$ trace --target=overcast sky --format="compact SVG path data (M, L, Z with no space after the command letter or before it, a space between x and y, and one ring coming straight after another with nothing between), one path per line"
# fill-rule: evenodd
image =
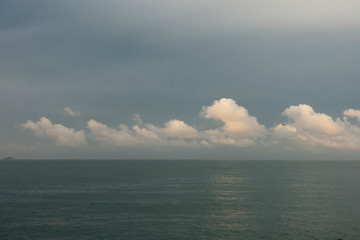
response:
M89 0L1 0L0 5L0 157L28 158L185 159L359 159L360 147L360 2L356 0L228 0L223 1L187 0L180 1L162 0L101 1Z

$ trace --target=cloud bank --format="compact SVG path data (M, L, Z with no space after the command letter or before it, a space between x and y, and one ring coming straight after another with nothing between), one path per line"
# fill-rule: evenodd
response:
M360 121L360 110L349 109L343 112L343 117L334 119L330 116L323 113L315 112L311 106L303 104L286 108L282 113L286 121L271 127L266 127L258 122L257 118L250 115L247 109L238 105L233 99L223 98L213 102L211 106L203 106L200 115L203 119L216 121L222 125L211 129L199 129L186 123L182 120L174 119L165 122L163 126L156 126L152 124L143 122L139 115L135 114L134 119L135 125L130 127L122 123L115 129L93 119L87 122L87 133L83 130L77 131L59 124L53 124L49 119L42 117L37 123L30 120L20 126L32 131L39 137L51 139L55 141L57 145L76 147L87 146L87 139L106 147L159 146L206 147L220 145L230 145L240 147L244 147L260 145L265 146L276 144L291 144L304 143L314 146L319 146L338 149L345 149L360 150L360 129L358 125ZM354 118L358 121L352 124L348 118Z
M199 139L200 135L196 129L186 124L182 121L174 119L169 121L164 124L164 127L158 127L151 124L135 125L130 128L122 123L116 130L94 120L89 120L87 124L87 128L90 129L89 137L105 146L123 146L146 145L189 145L196 144L196 142L187 140Z
M323 113L316 113L311 106L303 104L296 106L291 106L285 110L282 114L287 117L289 121L284 124L280 124L273 128L275 138L281 138L287 140L291 140L295 141L298 140L309 143L313 145L318 145L332 148L343 149L360 149L360 130L359 126L351 124L347 120L346 116L353 117L357 117L358 110L349 109L345 111L343 121L339 118L334 119L331 117Z
M20 126L24 129L28 129L35 133L37 137L50 139L55 141L57 145L72 147L82 147L87 145L87 142L84 130L76 131L71 128L66 127L61 124L53 124L50 120L45 117L41 117L39 121L35 122L29 120Z

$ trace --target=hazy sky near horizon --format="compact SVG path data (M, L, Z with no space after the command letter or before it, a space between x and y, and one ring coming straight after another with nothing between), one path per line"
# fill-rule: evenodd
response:
M360 2L356 0L253 0L197 1L133 0L129 1L61 0L50 1L40 0L2 0L0 4L0 158L11 156L18 158L122 158L231 159L359 159L360 147Z

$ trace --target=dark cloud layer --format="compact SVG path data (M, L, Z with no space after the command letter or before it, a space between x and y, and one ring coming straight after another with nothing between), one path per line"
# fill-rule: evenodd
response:
M270 126L283 120L280 114L287 106L305 103L333 116L339 116L344 109L359 108L358 94L360 70L360 19L355 10L360 6L356 1L338 2L318 1L294 1L294 7L282 0L264 1L226 1L219 3L203 1L183 1L179 2L163 1L66 1L2 1L0 9L0 113L0 142L3 146L13 144L27 145L32 143L32 136L23 133L15 126L29 119L36 119L45 115L60 122L68 123L70 127L78 128L89 119L93 118L115 127L121 122L129 123L134 113L138 113L149 122L159 125L163 123L163 119L177 118L196 124L202 123L195 117L201 107L223 97L230 97L253 112L262 125ZM61 112L66 105L83 113L76 121L67 119ZM19 147L19 152L27 152Z

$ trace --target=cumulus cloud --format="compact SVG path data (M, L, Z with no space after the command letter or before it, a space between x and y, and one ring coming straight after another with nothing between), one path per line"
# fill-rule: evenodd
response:
M251 145L255 145L255 140L250 138L238 138L230 136L227 135L223 130L219 129L212 129L204 132L204 140L203 144L210 145L217 144L226 145L230 145L240 147L246 147Z
M225 133L241 137L256 137L263 136L266 131L266 128L258 123L256 118L249 115L247 110L243 106L238 106L234 100L225 98L214 101L212 106L203 107L201 114L208 119L214 119L222 121L224 123L223 130Z
M271 128L267 128L259 123L255 117L250 115L247 109L238 105L233 99L223 98L213 102L211 106L203 106L199 115L206 119L218 120L222 125L216 128L199 130L181 120L173 119L165 122L163 126L156 126L152 124L143 122L139 115L135 114L133 119L136 124L130 127L123 124L116 128L111 127L92 119L87 122L88 134L85 134L84 130L77 131L59 124L54 124L43 116L38 122L28 121L20 126L32 131L39 137L52 139L59 145L77 147L87 145L87 137L104 146L182 146L191 147L225 145L230 145L240 147L245 147L259 145L268 146L272 144L307 143L312 145L340 149L351 149L360 150L360 130L359 126L348 121L347 118L356 118L360 123L360 110L349 109L344 112L342 118L334 118L324 113L315 112L311 106L303 104L286 108L281 114L287 118L286 122L278 124Z
M186 142L185 140L195 139L199 137L196 129L179 120L174 119L166 122L164 127L158 127L151 124L144 124L143 126L135 125L130 128L125 125L121 125L116 130L94 120L89 120L87 126L90 130L90 136L104 145L126 146L133 145L183 145L187 143L194 144L194 142L190 141Z
M198 133L196 129L188 125L182 121L180 120L174 119L165 123L165 128L163 128L163 130L166 135L167 136L171 138L188 139L192 139L197 138L199 137Z
M74 111L70 108L69 107L65 107L64 109L64 113L69 116L80 116L80 112L76 111Z
M226 98L224 98L215 101L211 106L204 106L201 111L200 115L207 119L211 119L220 120L224 125L219 129L204 131L209 141L215 143L219 143L229 145L246 146L251 145L255 143L255 139L260 138L265 136L267 131L264 125L259 124L256 118L249 115L248 110L241 106L238 106L234 100Z
M280 124L273 128L273 137L279 139L287 139L304 141L314 145L319 145L327 147L343 149L360 149L360 129L355 125L351 124L345 120L344 121L339 118L334 119L330 116L323 113L316 113L311 106L303 104L296 106L291 106L282 113L290 120L284 124ZM343 113L346 116L356 117L357 111L353 110L348 110Z
M79 147L87 145L85 134L84 130L76 131L71 128L66 127L61 124L53 124L48 118L42 117L39 121L35 122L29 120L25 123L20 126L24 129L28 129L34 132L38 137L51 139L55 141L57 145L67 146L72 147Z
M200 131L180 120L172 119L165 123L163 127L156 126L152 124L134 125L131 128L125 125L121 125L117 128L111 128L94 120L89 120L87 126L90 131L90 135L94 140L99 142L103 145L110 146L158 145L194 146L210 146L216 144L231 145L243 147L255 144L255 139L248 136L253 134L241 136L234 136L225 132L223 127L215 129Z
M303 130L307 130L326 135L333 136L337 136L343 131L344 127L344 123L338 118L334 121L331 117L325 114L321 113L316 113L310 105L301 104L297 106L291 106L284 111L283 115L289 118L297 128L301 128Z
M277 139L296 139L296 133L297 131L295 127L289 125L277 124L273 129L273 136Z
M343 116L354 118L356 118L359 123L360 121L360 110L348 109L349 110L345 110L343 114L345 115Z
M103 144L108 145L127 145L131 144L136 143L136 139L133 135L135 134L125 125L120 125L118 129L109 128L107 125L98 122L94 120L89 120L87 124L87 126L91 131L91 136L96 140Z
M173 119L166 122L163 127L156 126L148 123L144 124L139 115L135 114L133 119L136 124L131 127L125 125L121 125L117 128L112 128L94 120L88 121L87 127L90 131L91 138L99 142L103 145L111 146L112 145L118 146L147 145L167 145L208 146L221 144L222 145L232 145L242 147L256 144L257 139L264 137L267 132L266 128L262 125L258 123L256 118L250 115L246 109L237 105L234 100L224 98L214 102L211 106L204 106L200 114L207 119L212 119L219 120L224 124L219 128L200 131L181 120Z

